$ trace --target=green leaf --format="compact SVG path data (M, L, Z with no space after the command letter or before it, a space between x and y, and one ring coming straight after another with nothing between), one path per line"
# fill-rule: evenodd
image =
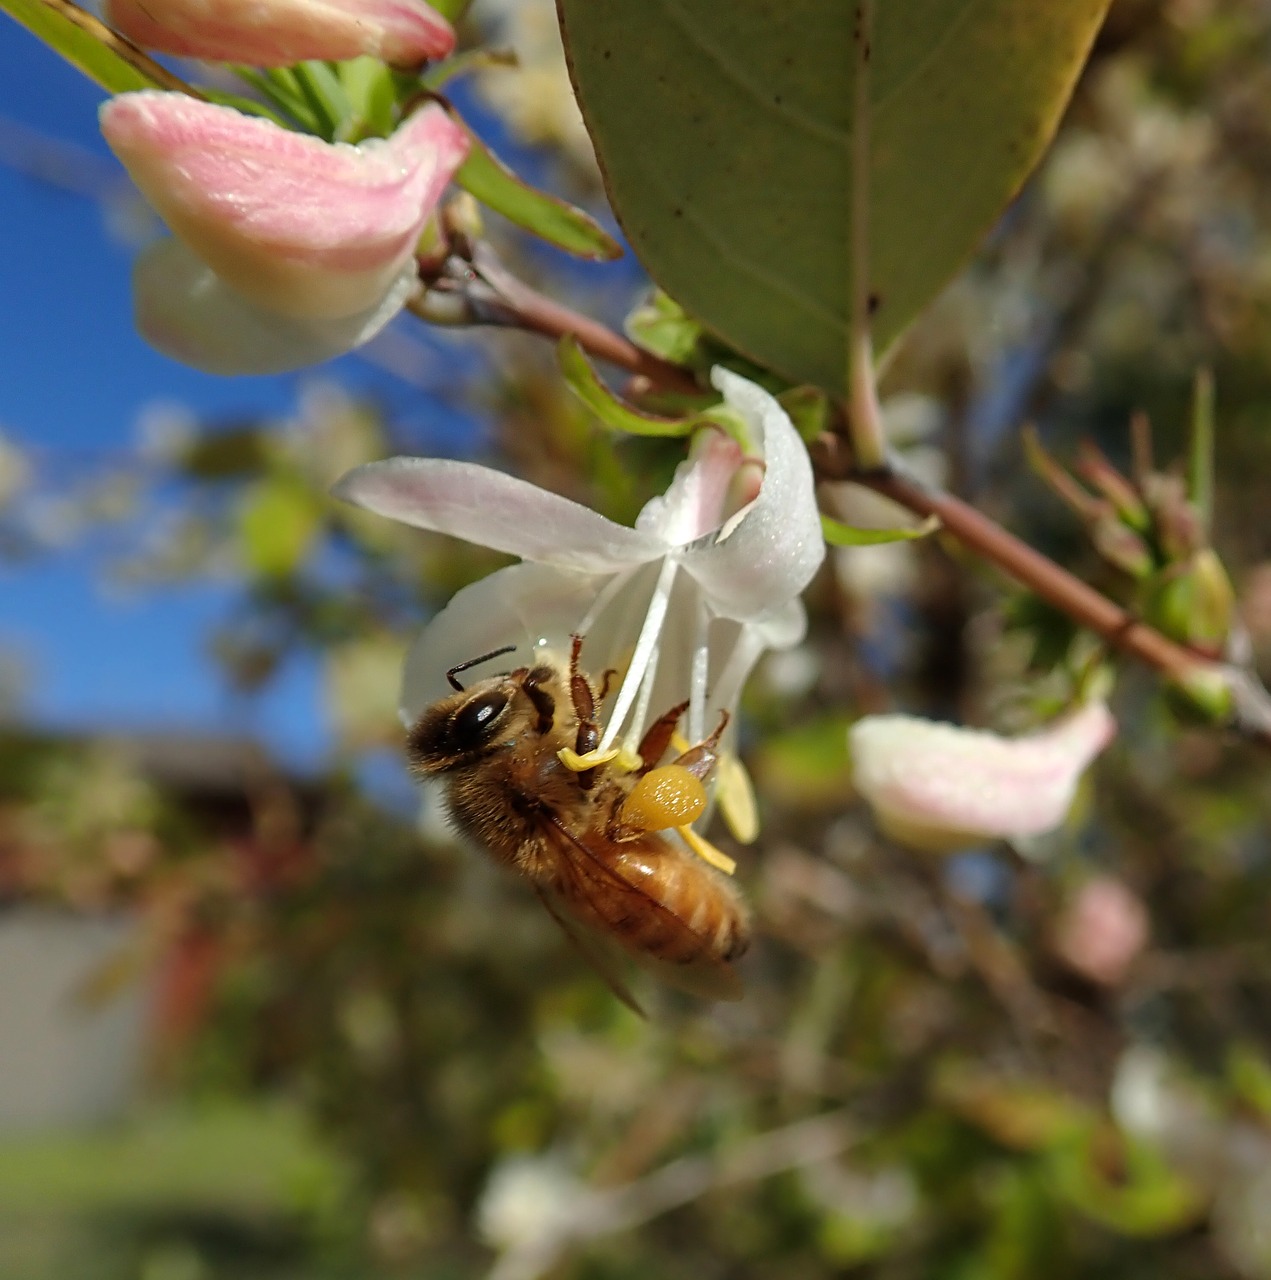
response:
M827 543L834 546L869 546L920 539L936 531L941 525L940 519L933 515L918 525L910 528L888 529L855 528L823 514L821 518L822 531Z
M307 132L317 132L319 123L315 118L307 100L300 90L289 68L268 69L263 71L243 66L236 66L231 69L240 78L264 97L293 122Z
M827 395L818 387L802 386L789 389L778 394L776 398L805 442L812 442L828 429L830 404Z
M628 315L624 327L628 336L644 349L673 363L684 365L696 364L703 335L702 325L688 315L672 298L659 288L655 290Z
M317 133L327 141L345 140L345 131L352 121L352 108L343 84L329 65L322 61L311 60L295 65L291 70L296 82L318 125Z
M597 261L612 260L622 256L623 248L586 213L559 199L524 183L493 154L471 130L467 130L471 146L468 156L453 180L481 202L519 226L574 255Z
M695 418L668 418L643 413L616 397L600 379L590 365L576 339L567 334L558 345L558 359L566 382L581 401L591 409L603 424L615 430L642 436L678 437L687 435L701 419Z
M142 53L89 14L64 0L0 0L0 7L85 75L111 93L117 93L157 88L170 89L180 87L180 83Z
M1194 1224L1204 1212L1205 1197L1200 1187L1172 1168L1155 1148L1136 1138L1119 1134L1108 1125L1093 1124L1084 1132L1050 1153L1047 1162L1052 1183L1058 1195L1096 1222L1121 1235L1142 1238L1174 1234Z
M337 75L350 106L351 141L359 141L366 137L386 137L394 130L397 95L394 73L379 59L363 56L337 64Z
M636 39L629 0L559 0L571 71L618 217L633 248L653 278L693 315L746 355L797 383L813 383L841 396L847 381L847 322L852 294L850 213L856 5L839 0L790 0L786 4L720 6L717 0L683 0L642 11ZM1031 170L1052 134L1110 0L888 0L878 4L872 42L869 248L874 337L879 349L893 341L965 260Z
M454 23L462 16L471 3L471 0L430 0L430 6L450 22Z
M252 572L263 577L281 577L294 572L302 563L319 530L321 519L321 512L313 493L294 481L279 477L262 479L248 489L239 512L239 531L243 561Z

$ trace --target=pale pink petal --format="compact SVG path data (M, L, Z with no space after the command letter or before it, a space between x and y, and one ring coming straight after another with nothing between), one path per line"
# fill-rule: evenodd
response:
M137 330L155 349L187 365L221 376L273 374L313 365L348 352L373 338L401 309L419 284L413 266L407 266L378 304L366 312L330 320L309 320L284 316L258 309L228 286L177 239L166 236L139 253L132 272L134 317Z
M743 416L761 444L766 471L756 499L727 524L720 539L708 539L680 555L683 565L700 583L714 610L723 616L744 620L764 615L797 597L810 581L826 555L811 467L805 446L784 411L768 393L748 380L718 367L711 376L729 406Z
M364 312L378 304L411 259L417 239L440 194L466 153L467 138L439 105L429 105L409 118L390 139L351 147L288 131L272 123L180 94L148 91L119 95L102 106L101 123L104 136L149 201L178 236L231 287L264 309L305 318L337 318Z
M639 513L635 527L672 547L685 545L718 529L724 521L726 504L733 478L742 460L742 452L739 445L722 431L704 430L698 432L693 445L691 457L677 468L673 481L664 494L652 498Z
M853 726L849 735L854 785L873 809L881 828L898 842L929 850L948 850L993 839L1038 835L1057 828L1067 814L1081 773L1115 734L1115 722L1104 703L1090 703L1037 734L1016 739L901 715L864 717Z
M421 0L105 0L105 19L112 27L142 47L176 55L265 67L284 66L311 59L340 61L366 54L399 66L415 66L427 60L449 56L456 39L448 21Z
M656 539L605 518L589 508L504 473L471 463L440 459L398 457L361 466L342 478L333 489L335 496L382 515L416 527L439 532L529 560L586 573L608 573L635 566L660 556L664 549Z

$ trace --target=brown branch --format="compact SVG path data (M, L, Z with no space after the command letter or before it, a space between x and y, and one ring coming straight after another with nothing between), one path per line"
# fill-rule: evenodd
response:
M660 391L696 396L703 390L690 370L655 356L603 324L540 293L507 269L489 247L483 242L474 246L472 264L474 272L492 289L504 311L499 321L556 339L572 334L587 353L645 379Z
M1271 695L1249 671L1229 664L1216 663L1165 636L960 499L915 480L896 463L881 471L862 472L855 470L841 437L824 435L813 450L818 475L825 480L849 480L875 490L920 516L937 516L944 528L965 546L1120 651L1130 655L1186 687L1195 688L1208 677L1231 698L1230 726L1251 739L1271 747Z
M936 516L946 530L968 548L1115 648L1139 660L1188 689L1198 692L1208 680L1213 692L1225 692L1230 701L1229 725L1248 738L1271 748L1271 695L1251 671L1237 665L1218 663L1168 638L959 498L918 482L893 461L879 470L856 470L845 439L827 432L812 447L814 466L820 480L849 480L875 490L919 516ZM572 333L588 353L639 376L661 392L700 394L698 382L688 369L656 357L600 323L539 293L507 269L484 242L473 247L467 283L459 287L468 311L463 323L507 324L556 339Z

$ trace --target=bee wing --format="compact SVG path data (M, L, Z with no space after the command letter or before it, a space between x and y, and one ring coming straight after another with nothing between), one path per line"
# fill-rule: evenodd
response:
M568 877L573 893L581 899L590 900L597 891L597 881L603 881L605 892L617 891L631 902L630 912L655 912L672 931L699 936L681 917L620 874L598 853L572 833L553 816L548 815L544 831L561 855L556 868L562 877ZM622 951L663 982L703 999L714 1001L738 1001L745 994L740 978L732 965L726 962L703 959L688 963L678 963L661 959L646 952L623 947ZM593 936L596 931L584 922L573 920L566 895L557 895L555 901L560 910L570 915L573 928L564 925L557 910L547 908L625 1003L632 1004L610 977L609 967L598 962L593 955L594 947L586 947L575 937L577 929Z
M640 1017L647 1018L647 1013L632 994L619 972L619 962L614 946L594 931L573 918L562 900L548 888L534 883L535 891L544 907L577 950L606 983L616 997Z

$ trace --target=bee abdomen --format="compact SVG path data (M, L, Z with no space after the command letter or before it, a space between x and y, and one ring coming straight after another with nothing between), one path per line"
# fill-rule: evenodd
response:
M649 911L611 922L614 931L622 936L629 947L668 962L688 964L704 960L729 961L742 955L750 942L747 916L732 886L722 882L716 874L694 863L668 859L655 869L642 865L638 886L668 914Z

